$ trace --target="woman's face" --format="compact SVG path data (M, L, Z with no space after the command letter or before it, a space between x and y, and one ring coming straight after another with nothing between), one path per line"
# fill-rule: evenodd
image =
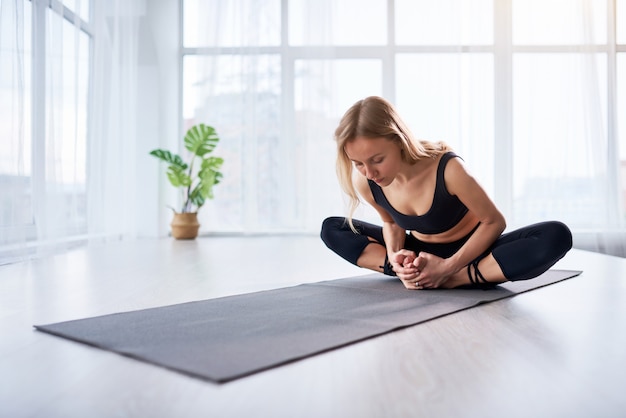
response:
M348 157L353 163L355 168L364 176L368 179L376 182L379 186L383 187L392 183L396 176L403 162L401 156L400 149L396 143L384 137L372 138L359 136L346 143L344 149Z

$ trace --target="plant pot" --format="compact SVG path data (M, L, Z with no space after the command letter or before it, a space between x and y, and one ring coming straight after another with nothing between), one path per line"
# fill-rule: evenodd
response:
M194 239L198 236L198 232L200 225L197 219L197 212L189 213L179 213L175 212L171 224L171 230L172 236L176 239Z

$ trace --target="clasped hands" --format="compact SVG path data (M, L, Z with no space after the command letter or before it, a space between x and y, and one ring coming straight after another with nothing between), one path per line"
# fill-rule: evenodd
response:
M440 287L448 278L448 274L446 266L446 260L442 258L429 253L421 252L417 255L414 251L402 249L390 255L389 260L394 270L407 289L424 289Z

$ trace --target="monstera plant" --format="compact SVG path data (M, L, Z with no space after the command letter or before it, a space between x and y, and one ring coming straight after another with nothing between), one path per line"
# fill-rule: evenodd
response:
M186 161L179 155L163 149L151 150L151 155L168 164L166 174L171 185L180 190L182 205L179 210L172 208L174 212L174 218L172 222L172 234L175 238L188 239L196 237L200 226L197 221L197 212L205 203L207 199L214 199L213 187L221 181L223 174L219 171L223 163L223 158L211 155L220 140L213 127L200 123L189 128L184 138L184 145L190 158Z

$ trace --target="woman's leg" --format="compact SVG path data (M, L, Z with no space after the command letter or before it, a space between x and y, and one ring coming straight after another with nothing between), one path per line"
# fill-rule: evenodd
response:
M560 221L549 221L530 225L502 235L492 246L492 254L507 280L513 281L530 279L539 276L550 268L572 248L572 236L568 227Z
M485 287L506 281L514 281L531 279L540 275L546 271L565 255L572 248L572 237L569 228L563 223L556 221L548 221L527 226L505 234L498 238L488 251L469 264L466 270L458 273L445 283L444 287L456 287L463 285Z
M346 218L342 217L329 217L322 222L321 237L328 248L352 264L378 272L383 272L386 274L395 275L391 269L387 262L385 244L382 232L382 227L369 223L353 219L353 224L359 233L355 233L350 227Z
M459 271L442 284L441 288L454 288L462 286L473 288L491 288L500 283L507 281L507 280L500 266L491 253L482 258L478 258Z
M504 234L496 240L489 250L469 264L466 268L458 272L441 286L447 288L452 288L461 286L487 288L506 281L526 280L539 276L550 268L572 248L572 237L569 228L563 223L556 221L548 221L527 226L508 233Z
M500 236L488 250L444 283L442 287L456 287L466 285L478 287L488 287L506 281L526 280L536 277L548 270L572 248L572 237L569 228L563 223L556 221L548 221L527 226ZM350 228L345 217L330 217L323 222L321 234L322 239L329 248L352 264L390 275L395 275L387 262L382 227L357 220L352 221L360 234L355 234ZM412 235L407 235L407 247L418 253L422 250L444 257L450 257L447 253L456 251L469 236L457 243L440 245L422 243L414 239Z

